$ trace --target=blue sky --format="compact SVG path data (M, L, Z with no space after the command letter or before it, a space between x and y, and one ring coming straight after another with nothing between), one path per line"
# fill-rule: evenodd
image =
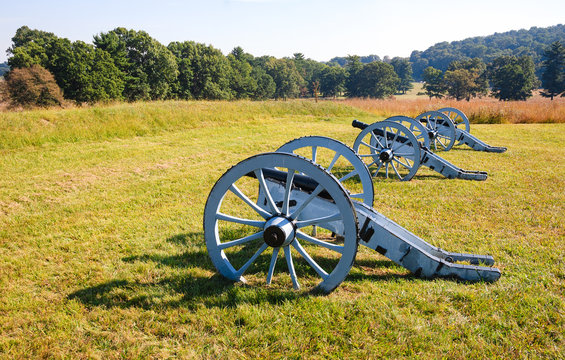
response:
M450 41L535 26L542 27L565 23L565 0L512 1L480 0L469 1L443 0L396 0L384 1L352 0L348 1L320 0L220 0L199 1L163 0L158 1L140 0L136 1L124 0L53 0L49 1L29 0L8 0L0 9L0 63L8 59L5 51L11 44L11 38L19 27L25 25L33 28L52 32L61 37L91 42L93 35L111 30L118 26L145 31L165 45L172 41L190 40L210 44L226 53L237 46L254 55L292 56L297 51L315 60L326 61L335 56L376 54L380 56L409 56L412 50L424 50L437 42Z

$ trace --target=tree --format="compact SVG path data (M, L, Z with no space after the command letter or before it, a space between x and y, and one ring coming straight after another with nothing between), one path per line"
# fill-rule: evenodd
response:
M438 98L442 98L446 91L444 82L443 77L443 72L440 70L430 66L428 66L423 72L423 77L424 83L423 87L425 91L426 95L428 95L431 100L434 97Z
M51 72L66 98L79 102L88 102L103 101L113 99L121 99L124 87L123 80L124 75L115 65L108 53L83 42L79 41L73 43L68 39L56 37L54 34L36 30L32 30L24 26L17 31L13 39L13 46L8 50L13 56L8 60L13 68L29 67L35 64L42 66Z
M550 97L552 101L554 97L559 95L564 96L565 94L565 48L559 41L555 41L543 53L544 60L543 61L542 86L544 90L540 93L543 97Z
M53 76L49 71L39 65L35 64L30 67L20 68L16 68L7 73L5 85L11 103L16 106L33 107L33 106L46 107L57 105L61 105L63 101L62 93Z
M280 59L270 58L265 64L267 73L272 77L276 85L275 98L282 98L284 99L297 97L300 92L300 86L304 81L298 72L293 61L289 59Z
M152 38L144 31L129 30L119 27L107 33L102 33L94 37L94 43L97 48L108 52L116 65L125 75L125 82L124 95L129 101L150 99L155 100L171 97L173 88L178 74L178 66L174 56L169 49Z
M231 66L230 79L230 86L236 99L246 99L252 97L257 88L257 81L251 74L253 69L248 60L251 55L245 53L241 47L235 47L227 57Z
M465 99L469 101L472 96L473 98L473 90L475 87L474 76L469 70L465 69L458 69L450 71L446 71L444 75L444 83L447 90L449 96L459 101Z
M393 95L396 91L400 80L396 74L392 65L382 62L373 62L363 66L358 75L358 90L360 96L378 98L384 98Z
M494 97L500 100L525 100L532 95L532 91L538 86L538 81L535 75L535 67L531 56L523 56L518 58L514 56L503 56L495 59L488 67L490 78L492 85L492 93Z
M486 74L486 66L482 60L477 58L459 61L452 61L444 75L444 83L449 96L458 100L464 99L468 101L473 97L484 95L488 94L488 82Z
M346 58L345 68L347 72L347 76L345 86L346 88L346 92L349 97L357 97L361 96L360 85L361 79L360 77L361 71L364 65L361 61L359 56L351 55Z
M270 99L275 96L276 89L276 85L273 79L262 67L258 66L254 66L251 73L251 77L256 81L257 86L252 96L253 99L261 100Z
M324 96L329 97L327 96L335 97L344 90L345 83L347 76L346 70L341 67L335 66L327 66L321 71L320 82L320 89Z
M412 73L412 67L408 59L404 58L396 57L389 62L393 67L395 72L400 80L398 87L398 91L404 94L409 90L413 88L412 80L413 82Z
M183 43L175 42L169 44L168 48L173 54L180 68L182 62L181 71L178 78L184 78L180 91L185 94L189 93L194 99L211 99L220 100L233 98L233 93L230 88L230 80L232 76L230 62L219 50L209 46L191 41L181 42Z
M80 103L87 102L107 101L114 99L122 99L122 95L124 88L123 73L119 71L108 53L99 49L95 49L92 45L79 41L72 43L67 43L65 38L63 41L56 41L54 46L62 46L59 50L55 51L56 56L51 62L51 66L59 83L62 87L64 95L67 99L71 99Z

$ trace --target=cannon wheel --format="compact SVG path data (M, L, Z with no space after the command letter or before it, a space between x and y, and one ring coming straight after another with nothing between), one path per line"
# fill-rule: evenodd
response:
M437 110L447 115L451 119L457 129L463 130L470 133L470 122L466 115L460 110L455 108L450 107L447 107ZM457 141L459 142L455 145L459 145L463 143L462 141Z
M430 145L430 139L426 127L420 122L412 118L405 116L393 116L384 120L397 122L405 126L414 134L416 138L424 147L429 149Z
M371 124L358 135L354 143L353 148L363 160L365 161L374 178L381 170L388 179L390 173L402 181L407 181L413 178L417 171L420 165L421 154L418 141L409 129L399 123L385 120ZM398 139L404 140L404 143Z
M429 111L419 115L416 119L424 124L428 130L428 133L430 137L431 144L436 151L440 150L449 151L453 146L455 142L456 132L455 126L448 116L442 112L434 111Z
M271 283L279 253L282 248L294 289L300 288L299 277L303 276L313 289L330 292L344 280L353 265L358 246L358 228L355 210L347 192L335 177L316 164L307 159L287 153L265 153L248 158L229 169L216 183L209 194L204 213L204 235L209 255L217 270L224 276L235 281L247 281L242 275L247 272L260 277L265 276L267 285ZM343 244L333 242L308 235L302 231L307 226L330 222L339 222L343 229ZM307 175L318 187L301 203L293 205L291 197L295 173ZM317 195L322 193L331 205L339 210L330 216L316 218L302 219L300 215L310 206ZM285 172L284 193L280 198L273 198L265 182L264 169L277 169ZM278 247L267 244L274 239L267 234L283 232L287 237L284 245ZM267 204L263 207L256 204L252 198L257 189L264 194ZM219 231L220 224L239 227L240 231ZM293 247L305 262L295 268L294 261L298 256L291 251ZM315 256L316 260L308 253L321 252L332 258L327 260ZM241 188L235 183L242 179L250 182L251 187ZM259 257L266 252L271 252L270 261ZM246 261L243 265L235 267L234 260ZM276 224L283 224L278 229ZM242 235L241 229L246 230ZM321 280L316 286L317 279Z
M340 182L350 193L350 197L360 201L372 207L374 199L374 189L371 174L369 170L361 158L357 155L355 151L345 144L337 140L328 137L318 136L308 136L292 140L280 147L277 152L295 153L298 149L311 149L307 155L301 154L310 159L315 163L321 164L318 160L319 149L329 149L333 157L325 168L329 172L338 178ZM349 189L346 180L360 181L363 189L361 193L354 192ZM347 166L345 174L339 173L344 169L335 165L342 156L352 167Z

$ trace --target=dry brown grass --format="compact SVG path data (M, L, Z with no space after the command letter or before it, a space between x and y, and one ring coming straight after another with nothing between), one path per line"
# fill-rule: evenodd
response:
M557 98L552 101L548 99L537 96L527 101L511 101L505 102L490 98L474 99L468 102L442 99L430 99L426 97L415 99L387 99L383 100L369 99L353 99L339 100L344 103L384 117L385 118L396 115L404 115L414 117L426 111L435 110L444 107L454 107L459 109L467 115L472 123L565 123L565 98Z

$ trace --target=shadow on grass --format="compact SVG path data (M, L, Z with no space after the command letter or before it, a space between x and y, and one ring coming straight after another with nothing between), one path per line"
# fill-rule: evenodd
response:
M259 304L266 303L275 305L305 297L324 295L314 291L295 291L290 288L284 288L260 286L248 286L242 283L235 283L218 274L204 247L194 247L195 239L202 243L202 233L177 234L166 241L193 249L179 254L171 255L148 254L122 258L125 263L147 262L175 269L195 269L189 274L184 273L154 280L132 280L118 279L75 291L67 297L79 301L89 307L158 309L182 307L194 310L200 306L211 307L236 307L241 304ZM359 268L348 276L345 281L388 281L396 279L412 279L410 274L382 272L382 270L397 267L392 261L378 259L361 259L354 264L358 267L378 269L379 273L364 274ZM315 272L300 258L296 258L295 263L297 277L316 277ZM251 273L265 271L268 267L271 255L261 255L248 271ZM252 245L238 252L243 261L249 258L256 250ZM286 261L278 261L275 273L287 273ZM325 258L313 257L322 266L333 266L332 261ZM194 273L213 273L213 276L199 276Z
M195 233L181 234L171 237L166 241L182 246L186 245L195 249L178 254L167 256L155 254L148 254L137 256L131 256L121 259L126 263L149 262L176 269L187 269L198 270L191 273L215 273L211 276L197 276L190 274L180 274L159 279L154 281L117 279L76 291L70 294L68 298L80 301L89 307L160 309L164 308L185 307L193 310L200 306L211 307L235 307L243 303L257 304L261 303L278 304L301 297L314 295L311 293L297 292L290 289L283 290L251 287L241 283L235 283L218 274L209 257L204 247L194 247L194 244L203 243L203 233ZM269 260L261 256L250 269L267 265ZM255 249L242 249L241 257L250 257Z
M410 180L449 180L448 178L438 173L436 174L418 174L418 173ZM378 176L373 177L373 181L386 182L396 182L400 181L396 175L394 174L391 175L389 172L389 179L388 177L387 179L385 174L380 174L380 173L376 175Z

